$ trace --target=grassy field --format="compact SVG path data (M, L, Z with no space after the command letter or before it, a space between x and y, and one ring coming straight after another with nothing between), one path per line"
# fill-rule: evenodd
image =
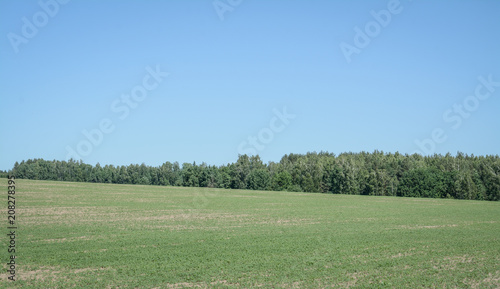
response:
M500 202L490 202L294 193L101 184L16 180L17 223L17 282L7 281L6 266L8 258L6 233L1 240L3 266L0 287L35 288L234 288L260 287L264 288L395 287L500 288ZM7 180L2 211L5 220L4 232L7 232Z

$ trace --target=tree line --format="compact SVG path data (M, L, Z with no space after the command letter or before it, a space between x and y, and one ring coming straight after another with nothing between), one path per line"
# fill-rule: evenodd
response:
M476 200L500 200L500 159L498 155L481 156L467 155L459 152L455 157L450 154L426 156L375 151L371 153L344 153L337 155L327 152L285 155L279 162L263 163L259 156L240 155L235 163L219 166L191 163L166 162L157 167L148 166L144 164L138 165L118 166L108 165L102 166L98 163L94 166L73 160L65 161L33 159L16 163L10 173L19 178L29 179L124 184L200 187L235 189L266 190L364 195L442 198L450 198Z

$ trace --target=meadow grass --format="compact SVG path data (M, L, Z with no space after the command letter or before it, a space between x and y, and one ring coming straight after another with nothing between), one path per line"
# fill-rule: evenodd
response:
M380 288L392 287L500 288L500 203L496 202L320 194L171 187L16 180L17 224L17 282L7 281L6 266L8 258L6 233L1 240L3 267L0 283L1 288L299 288L361 287ZM7 213L4 205L1 209L7 233Z

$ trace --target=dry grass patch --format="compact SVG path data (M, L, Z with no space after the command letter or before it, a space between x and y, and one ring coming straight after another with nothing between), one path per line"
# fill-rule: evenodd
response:
M260 224L271 225L288 226L307 225L316 224L320 224L320 222L315 219L298 218L296 219L287 219L280 218L276 219L269 219L261 221L253 221L252 224Z
M469 279L469 278L464 279L463 283L470 287L471 288L500 288L500 271L496 271L494 274L489 272L488 277L480 280Z
M443 270L447 271L452 270L456 270L458 265L465 264L475 263L476 261L480 261L480 259L471 256L465 255L461 255L463 256L456 256L446 257L441 260L436 262L436 261L432 262L434 263L433 268L437 270Z
M98 268L91 268L69 269L56 266L43 266L37 269L27 266L20 266L16 273L16 281L25 281L48 282L55 282L59 280L66 279L70 276L73 278L82 278L86 274L90 273L94 274L99 275L99 272L114 270L111 268L106 268L102 267ZM7 273L1 273L0 276L3 280L6 280L8 276ZM78 275L83 275L79 277Z
M397 228L402 229L433 229L451 227L458 227L458 225L456 224L447 224L445 225L411 225L413 226L407 225L402 225L397 227Z
M158 288L169 288L173 289L186 288L219 288L222 284L226 287L240 287L240 283L231 283L226 280L216 280L218 281L213 281L209 283L203 282L192 283L188 282L172 283L165 284L166 287L155 287Z
M47 239L36 241L38 242L57 243L70 242L84 240L91 240L95 239L87 236L81 236L79 237L62 238L54 239Z

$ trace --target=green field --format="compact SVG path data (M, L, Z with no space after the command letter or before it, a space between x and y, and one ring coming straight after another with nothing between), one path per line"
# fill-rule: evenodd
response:
M6 234L1 238L2 264L0 287L39 288L298 288L361 287L380 288L393 287L500 288L500 202L384 197L210 189L16 180L17 244L17 282L7 281L6 264L8 259ZM7 232L7 183L5 179L2 213L4 217L4 231Z

